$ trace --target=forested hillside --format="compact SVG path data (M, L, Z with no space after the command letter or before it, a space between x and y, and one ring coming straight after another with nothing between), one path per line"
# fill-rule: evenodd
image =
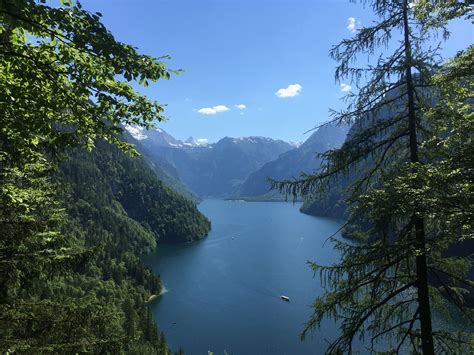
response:
M126 141L135 145L136 149L141 153L143 159L163 183L174 191L192 201L195 203L199 203L202 199L195 193L184 183L180 180L179 175L175 167L170 164L167 160L147 150L145 142L141 139L137 139L137 137L141 138L151 136L153 139L156 135L148 133L154 131L142 131L128 126L126 131L124 129L123 136ZM131 129L134 135L127 131Z
M106 353L169 354L165 339L159 333L146 304L150 296L161 291L161 282L141 262L140 255L156 248L157 241L182 242L204 237L209 229L209 221L198 212L194 204L165 187L145 163L137 158L133 146L123 140L121 126L132 124L148 128L162 119L163 106L134 90L133 83L144 85L171 77L163 62L151 56L139 54L135 47L117 41L100 20L102 14L89 12L77 1L59 1L7 0L0 3L0 210L0 353L73 353Z
M95 151L91 154L81 150L73 152L73 158L63 164L61 170L64 177L71 185L73 192L69 197L75 209L70 209L74 215L81 215L87 218L96 215L92 212L95 208L100 210L113 208L116 212L126 216L140 226L143 231L152 235L154 241L166 242L187 242L202 238L207 235L211 223L201 214L197 210L193 203L171 190L162 183L142 159L129 157L115 147L99 142ZM112 234L120 236L119 228ZM104 225L112 225L116 224L108 222ZM142 253L148 249L137 250Z
M193 203L178 195L163 185L141 159L129 157L115 147L99 142L92 154L80 149L74 150L62 165L56 177L58 186L63 186L64 207L68 217L62 228L62 232L68 239L68 246L78 251L78 258L72 261L72 269L54 276L26 283L16 296L21 304L35 304L35 311L48 318L48 312L54 312L54 319L27 318L29 310L18 307L7 314L8 326L3 320L1 348L22 351L44 352L79 351L108 352L163 353L168 352L165 338L158 334L156 325L146 304L151 295L161 293L161 281L141 262L140 255L155 250L158 241L179 242L190 241L204 237L210 228L210 222L199 213ZM11 322L14 316L18 321Z
M330 182L330 188L327 189L327 193L323 196L319 194L307 195L300 210L304 213L311 215L339 218L347 218L346 214L347 206L344 200L347 197L346 190L366 172L374 168L374 159L370 156L366 161L357 168L349 169L346 175L342 175ZM352 125L348 130L347 135L340 145L348 142L370 126L376 124L381 124L385 121L389 120L395 116L395 110L396 104L391 107L384 107L373 113L368 113L361 119ZM398 97L400 94L396 89L387 93L385 100L391 102L393 99ZM376 139L381 141L390 131L389 127L383 134L379 134ZM403 99L397 99L397 105L405 104Z

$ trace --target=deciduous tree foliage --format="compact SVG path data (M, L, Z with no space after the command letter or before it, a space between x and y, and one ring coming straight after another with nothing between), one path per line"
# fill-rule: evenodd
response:
M135 80L144 83L170 77L164 63L154 58L140 54L131 46L116 41L113 36L100 22L100 14L92 14L83 9L80 4L64 1L57 7L47 6L45 1L21 0L5 0L0 3L0 108L1 112L0 139L0 175L2 186L0 193L1 212L0 219L4 233L1 249L2 267L9 270L7 279L13 284L33 270L37 272L40 268L26 266L25 259L30 261L47 256L47 264L64 256L64 252L57 252L61 237L57 235L54 228L61 218L61 210L55 204L54 192L48 185L48 171L54 167L53 159L68 146L80 145L90 149L98 138L115 144L128 151L133 149L120 139L120 123L135 124L149 128L154 119L162 120L163 107L134 91L129 81ZM25 267L23 271L18 272L20 258ZM8 294L8 284L2 284L2 291Z
M314 175L303 175L299 181L274 182L274 187L291 194L316 195L327 190L342 176L359 176L348 190L346 202L349 207L349 225L358 242L350 243L332 238L342 257L341 262L328 266L311 263L311 267L318 272L327 292L315 300L313 314L302 335L319 326L325 317L331 317L340 323L341 335L329 344L328 353L352 352L354 340L358 337L363 340L369 351L413 351L428 354L468 350L473 344L469 328L460 327L457 332L434 328L432 318L433 311L458 307L462 321L472 324L473 312L466 307L465 298L474 285L467 275L473 264L473 256L453 258L449 248L473 239L474 205L472 140L474 124L472 111L473 67L473 47L468 48L442 67L439 58L439 48L429 48L438 34L447 39L446 23L449 19L470 16L471 6L465 1L381 1L362 1L371 7L380 20L372 26L361 28L353 38L346 39L332 49L331 56L339 62L336 72L336 80L350 78L359 88L358 94L349 93L347 110L333 113L335 122L351 122L356 129L341 148L323 154L326 161L320 172ZM372 66L356 67L357 59L360 54L379 55Z
M121 199L131 198L131 192L144 194L145 183L160 201L146 201L154 216L143 215L136 219L129 217L122 200L105 188L103 171L97 170L98 161L88 159L71 149L79 146L90 152L98 141L105 141L133 155L134 148L121 139L121 124L132 124L147 128L164 119L163 106L145 97L132 88L133 81L143 85L171 76L163 61L169 57L157 58L139 54L136 48L116 40L100 21L101 14L87 12L78 1L47 2L43 0L1 0L0 8L0 352L56 353L101 352L169 353L163 337L158 336L156 327L144 303L151 293L160 292L161 282L138 260L138 254L153 249L159 237L174 239L179 232L181 237L203 236L209 227L209 222L199 215L195 207L169 192L142 166L140 176L134 170L117 177L116 185L123 188ZM129 168L135 165L111 148L103 148L102 163L111 166L115 157ZM58 171L59 163L66 151L73 158ZM149 227L147 217L158 225ZM92 174L86 178L80 168ZM127 186L120 185L120 181L129 181ZM180 206L177 211L169 212L174 206ZM101 179L91 181L93 176Z

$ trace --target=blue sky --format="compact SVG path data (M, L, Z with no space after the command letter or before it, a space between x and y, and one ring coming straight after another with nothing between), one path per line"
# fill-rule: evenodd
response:
M328 108L341 108L342 87L333 80L336 63L328 55L331 46L352 35L350 24L367 25L373 21L370 9L342 0L82 0L84 7L92 11L100 11L104 16L102 20L118 40L132 44L141 52L155 56L170 55L169 67L186 70L182 74L140 90L159 102L167 105L165 112L169 120L158 125L177 138L184 140L190 136L214 142L225 136L235 137L257 135L293 141L303 141L309 136L303 132L328 119ZM452 25L453 34L448 43L444 44L445 55L449 56L473 42L473 27L466 23Z

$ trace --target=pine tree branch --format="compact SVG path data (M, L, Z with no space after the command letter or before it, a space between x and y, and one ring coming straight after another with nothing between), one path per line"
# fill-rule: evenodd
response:
M474 324L474 318L471 317L466 311L464 306L453 293L450 286L446 285L446 284L437 273L434 270L433 274L446 292L448 296L453 302L456 307Z
M417 314L418 316L418 311L417 311L412 319L406 321L400 322L380 332L373 336L371 336L371 340L372 348L373 350L375 340L380 337L385 335L390 332L406 324L411 324L415 318L415 322L418 319Z
M397 347L396 352L398 354L407 336L410 336L412 343L413 350L416 351L417 347L416 349L415 345L412 340L412 331L414 324L416 320L419 320L418 313L419 315L419 307L418 307L413 318L411 319L410 324L408 329L405 333L402 339Z

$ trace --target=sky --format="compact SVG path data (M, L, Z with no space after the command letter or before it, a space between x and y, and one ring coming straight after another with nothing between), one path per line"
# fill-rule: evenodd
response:
M179 75L173 75L169 81L159 81L139 90L167 107L164 111L169 120L158 125L176 138L184 140L191 136L202 141L216 142L223 137L262 136L296 142L304 141L309 135L306 131L329 119L329 110L343 107L342 96L352 87L350 82L335 83L334 72L337 63L329 57L329 49L343 39L353 36L357 29L374 21L370 9L346 0L81 0L85 9L102 12L102 21L118 40L136 46L141 53L155 56L170 55L172 59L167 61L169 68L186 70ZM471 24L457 23L451 26L452 36L443 46L445 56L449 57L473 42L474 34Z

